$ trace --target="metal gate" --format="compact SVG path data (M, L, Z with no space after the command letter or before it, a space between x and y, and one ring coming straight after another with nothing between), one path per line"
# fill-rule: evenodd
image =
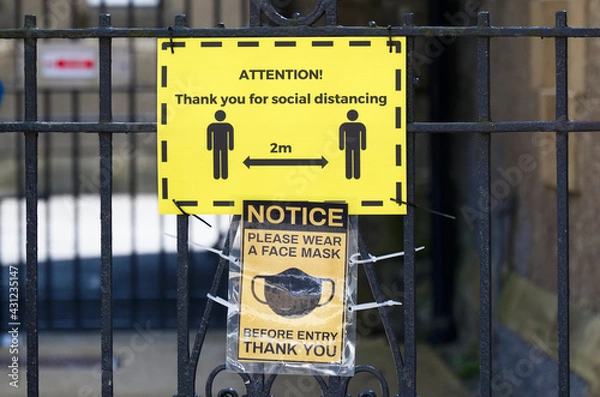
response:
M338 27L336 0L319 0L310 15L287 18L277 13L270 0L250 0L250 27L239 29L209 28L187 28L185 15L176 16L174 26L157 28L117 28L112 26L110 14L101 13L98 27L74 29L38 28L35 15L26 15L23 28L0 30L0 39L18 39L24 42L24 117L22 121L0 122L0 133L17 132L23 134L25 142L24 159L26 214L26 269L11 265L7 280L2 279L2 288L25 270L25 308L7 324L18 322L22 313L27 331L27 387L29 396L40 396L38 377L38 199L38 136L59 133L93 133L99 136L100 173L101 263L101 335L102 397L113 396L113 332L114 296L112 283L113 261L112 207L113 183L113 136L121 134L155 133L157 123L136 120L135 114L127 121L114 121L111 60L113 40L120 38L302 36L406 36L408 60L406 79L408 83L407 114L407 143L408 203L415 203L415 134L442 133L477 135L478 186L484 210L478 220L480 264L480 396L492 396L492 349L490 151L493 133L550 131L556 133L557 173L558 340L559 344L557 388L561 397L569 395L569 255L568 133L600 130L600 122L572 122L568 116L567 48L568 37L600 37L600 28L568 28L565 11L557 13L555 27L490 27L488 13L480 12L477 26L455 27L419 27L413 25L412 13L405 15L401 26ZM556 47L556 121L493 122L490 110L490 40L502 37L542 37L554 40ZM478 119L470 122L416 122L414 116L413 66L415 61L414 40L420 37L436 37L441 38L472 37L477 40L477 61ZM37 40L49 38L63 39L92 38L99 40L99 113L97 121L38 121ZM356 372L367 372L380 379L383 395L416 396L415 206L409 205L404 221L404 348L402 353L386 308L380 306L379 311L396 365L397 384L388 387L385 379L377 369L367 366L356 367ZM208 300L193 345L189 344L190 315L189 262L189 219L187 215L177 215L177 322L178 342L177 365L178 379L177 396L196 396L195 374L198 370L210 371L209 382L225 367L203 368L199 359L213 306ZM261 374L240 374L246 386L244 393L250 396L268 396L276 376ZM349 378L315 376L324 396L346 396ZM372 265L367 263L364 268L375 299L381 303L385 298ZM216 268L210 292L215 295L225 276L227 261L222 259ZM219 392L219 396L238 396L232 388ZM367 247L361 243L360 252L363 257L368 257ZM226 240L222 250L227 254L230 242ZM360 396L374 396L374 392L365 390ZM325 26L318 26L317 21L325 19ZM232 224L239 222L239 217L234 217ZM266 25L284 26L275 29ZM212 395L208 386L205 394Z

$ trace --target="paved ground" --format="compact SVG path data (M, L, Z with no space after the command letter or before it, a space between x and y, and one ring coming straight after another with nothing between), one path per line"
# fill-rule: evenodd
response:
M158 397L173 396L176 392L176 335L175 331L145 330L141 328L136 332L116 332L114 339L114 353L118 365L114 376L116 397ZM100 373L99 369L100 345L99 333L40 333L40 395L44 397L100 397ZM418 392L421 397L467 397L467 392L428 345L418 345ZM379 337L359 339L357 353L357 364L369 364L380 369L388 381L392 394L396 392L395 370L386 340ZM207 375L213 368L224 361L225 332L217 330L208 334L202 354L197 380L197 393L203 397ZM290 376L279 376L272 390L274 396L292 397L321 396L315 379ZM0 385L0 396L7 397L26 396L26 376L24 368L20 369L19 389L9 387L6 371L9 356L7 349L3 347L0 357L3 374ZM230 386L235 387L241 395L245 390L237 374L223 373L217 377L213 393ZM378 383L371 377L361 373L351 383L351 393L355 396L362 390L373 389L380 396Z
M503 326L499 326L496 331L496 345L502 347L497 349L497 363L495 369L496 373L494 385L497 392L507 397L525 396L530 397L554 397L558 395L557 389L558 367L557 362L538 349L528 344L515 334ZM570 378L570 397L576 397L590 396L588 386L584 380L572 371Z

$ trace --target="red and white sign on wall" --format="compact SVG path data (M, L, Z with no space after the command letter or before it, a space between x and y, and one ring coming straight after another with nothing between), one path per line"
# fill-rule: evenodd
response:
M99 83L99 53L97 40L89 39L79 40L39 40L38 45L38 87L43 89L48 88L90 88L97 87ZM131 49L127 43L122 41L113 43L113 50L111 62L112 70L112 87L122 87L130 84L132 71ZM23 45L17 45L16 49L19 65L18 69L20 72L18 76L22 85L23 81ZM144 46L140 45L135 48L135 52L141 56L145 54Z
M52 46L40 47L40 69L41 77L46 78L79 79L93 79L98 77L98 52L92 48L81 46L74 48L72 46L54 45Z

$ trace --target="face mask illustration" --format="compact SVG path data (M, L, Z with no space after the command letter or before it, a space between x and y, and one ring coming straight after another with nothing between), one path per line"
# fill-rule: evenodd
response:
M288 318L296 318L304 316L312 312L315 308L323 306L330 302L333 298L335 293L335 284L333 280L329 278L319 278L309 275L301 270L296 268L291 268L274 275L258 275L253 278L251 284L252 293L255 299L261 303L269 306L271 310L280 316ZM323 285L330 284L330 292L323 301ZM264 284L264 299L259 297L261 288L256 286L261 282Z

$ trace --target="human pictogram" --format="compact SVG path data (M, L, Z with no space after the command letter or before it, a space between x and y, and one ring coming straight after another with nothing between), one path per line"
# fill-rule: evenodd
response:
M347 114L347 118L349 121L342 124L339 130L339 150L345 150L346 156L346 179L359 179L361 175L361 158L360 156L361 150L366 150L367 146L366 139L366 128L364 124L360 122L355 122L358 118L358 112L355 110L350 110Z
M207 148L209 151L213 151L213 175L214 179L228 179L228 152L234 149L234 128L230 123L224 122L227 114L222 110L218 110L215 114L215 118L217 121L210 124L207 128Z

